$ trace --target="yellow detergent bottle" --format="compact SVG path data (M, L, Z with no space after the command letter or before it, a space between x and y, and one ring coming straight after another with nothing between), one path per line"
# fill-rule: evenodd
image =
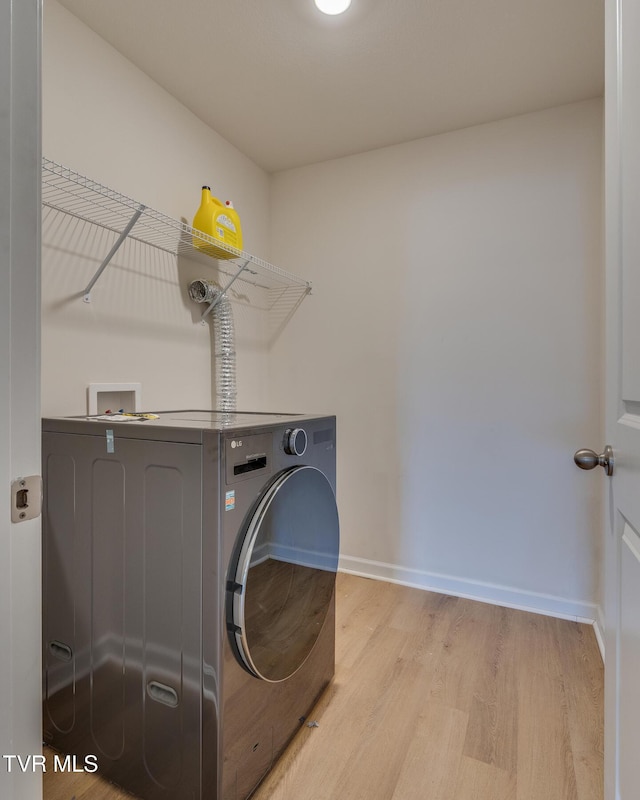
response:
M197 230L208 235L212 235L213 223L213 214L214 210L213 199L211 195L210 187L204 185L202 188L201 203L195 215L192 223L192 227ZM197 237L193 236L193 243L195 247L203 247L205 243Z
M242 234L240 220L230 200L225 204L211 195L210 187L203 185L201 204L193 220L192 227L196 230L233 248L242 250ZM192 236L193 246L218 259L230 259L236 256L196 236Z

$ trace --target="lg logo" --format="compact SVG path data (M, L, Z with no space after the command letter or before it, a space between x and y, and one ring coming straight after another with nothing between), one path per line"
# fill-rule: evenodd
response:
M241 440L232 440L231 443L231 447L234 448L238 447L242 447L243 444Z

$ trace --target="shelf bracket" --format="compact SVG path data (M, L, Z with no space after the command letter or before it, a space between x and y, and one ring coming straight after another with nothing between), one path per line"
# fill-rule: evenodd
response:
M134 213L130 220L105 258L84 291L83 301L87 303L91 302L90 294L93 287L100 277L112 259L115 254L126 239L146 207L142 203Z
M231 286L238 278L245 269L251 262L248 258L238 270L225 287L221 289L214 299L204 311L202 314L201 319L203 323L207 317L221 300Z

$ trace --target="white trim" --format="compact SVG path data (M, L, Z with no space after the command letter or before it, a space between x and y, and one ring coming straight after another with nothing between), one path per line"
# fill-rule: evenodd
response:
M598 616L597 609L595 604L494 584L470 580L458 577L428 572L372 560L341 555L339 565L339 571L364 577L376 579L492 604L589 624L594 624Z
M41 596L41 519L11 522L9 486L17 477L41 473L40 438L40 226L41 204L40 103L41 1L0 0L0 215L0 443L0 638L3 644L0 657L0 753L26 757L41 752L42 739ZM0 797L9 800L33 800L42 796L42 773L9 771L4 762L0 772Z
M618 420L619 424L625 425L636 429L640 429L640 421L637 414L625 413Z
M623 532L622 539L627 545L636 560L640 563L640 538L636 532L631 527L628 523L625 523Z
M336 565L335 560L335 553L321 552L297 548L276 542L269 542L269 557L279 561L314 569L329 571L335 571Z
M600 652L602 659L604 665L605 662L605 641L604 632L605 630L604 613L602 608L599 604L596 608L596 618L593 623L594 631Z

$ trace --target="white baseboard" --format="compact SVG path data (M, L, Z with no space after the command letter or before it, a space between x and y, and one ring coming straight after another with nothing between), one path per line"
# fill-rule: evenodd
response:
M599 604L596 608L596 617L594 621L594 631L603 662L605 662L605 655L604 632L605 631L604 614L603 610Z
M507 607L594 625L599 621L599 610L595 604L572 600L560 597L522 590L511 587L470 580L442 574L428 572L372 560L341 555L339 563L339 571L368 578L376 579ZM596 638L602 632L596 629ZM597 641L602 649L600 637Z

